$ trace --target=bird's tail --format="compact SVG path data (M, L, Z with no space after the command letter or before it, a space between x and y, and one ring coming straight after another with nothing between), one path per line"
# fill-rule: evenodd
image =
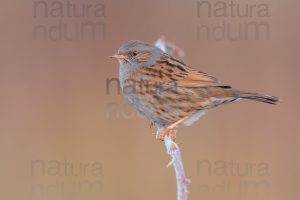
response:
M240 98L247 99L255 100L258 101L271 104L276 104L280 101L278 97L267 95L259 94L259 93L243 92L239 91L237 96Z

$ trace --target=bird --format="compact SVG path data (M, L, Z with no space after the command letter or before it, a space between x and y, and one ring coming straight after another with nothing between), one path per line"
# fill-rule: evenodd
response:
M129 40L122 45L111 57L117 59L119 63L119 78L120 86L125 97L129 104L138 112L149 120L151 124L155 126L157 130L156 135L157 139L163 140L166 135L175 141L176 137L176 128L182 126L189 126L198 120L210 109L225 104L238 101L242 99L248 99L275 105L279 101L278 97L256 93L242 91L234 88L229 85L219 82L218 79L206 73L193 68L183 62L164 52L157 47L149 43L137 40Z

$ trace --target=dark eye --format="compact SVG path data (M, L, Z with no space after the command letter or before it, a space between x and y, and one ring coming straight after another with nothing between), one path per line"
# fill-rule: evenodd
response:
M132 56L136 56L137 54L136 50L135 52L134 50L132 53Z

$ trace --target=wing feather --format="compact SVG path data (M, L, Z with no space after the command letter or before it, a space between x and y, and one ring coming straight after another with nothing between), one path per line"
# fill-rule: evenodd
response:
M193 88L206 87L213 87L232 88L228 85L222 84L214 77L204 72L196 70L188 66L182 62L172 57L167 54L163 54L159 60L153 65L146 67L142 67L135 70L130 73L129 76L134 79L138 76L141 81L149 81L148 83L159 85L163 87L165 86L168 87L168 85L174 86L175 85L179 87Z

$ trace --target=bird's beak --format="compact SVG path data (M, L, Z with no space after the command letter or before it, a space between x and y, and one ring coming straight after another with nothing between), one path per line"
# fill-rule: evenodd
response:
M115 54L109 57L114 58L119 60L120 59L127 59L128 57L124 55L116 53L117 54Z

